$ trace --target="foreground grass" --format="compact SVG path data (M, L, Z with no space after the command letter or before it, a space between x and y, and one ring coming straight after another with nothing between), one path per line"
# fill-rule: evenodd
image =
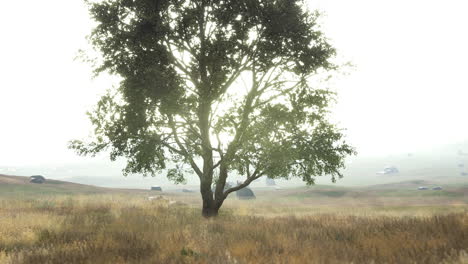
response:
M147 201L127 195L93 195L89 196L64 196L39 199L0 199L0 263L445 263L467 263L468 258L464 250L468 249L468 214L466 210L455 213L437 214L415 217L405 217L365 214L341 214L322 212L305 216L260 217L238 214L243 211L252 209L232 208L216 219L207 220L200 217L199 209L187 206L169 207L165 204Z

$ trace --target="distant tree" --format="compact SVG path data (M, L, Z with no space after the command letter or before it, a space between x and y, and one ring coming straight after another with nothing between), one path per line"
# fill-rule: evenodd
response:
M166 170L168 179L183 183L186 179L185 171L189 168L198 176L203 203L202 216L215 216L229 194L249 185L254 180L266 175L269 179L299 177L308 184L313 184L315 176L328 175L335 181L336 177L342 177L339 170L344 167L344 157L354 153L354 149L344 142L342 132L327 121L327 109L334 94L328 90L312 87L310 77L338 69L331 61L336 53L317 26L317 12L308 12L302 1L296 0L105 0L98 2L88 2L90 14L97 23L89 39L101 56L95 69L97 73L106 72L121 77L120 85L101 98L95 110L89 115L94 127L94 139L89 143L76 140L70 142L70 147L82 155L92 155L105 150L109 151L112 161L123 155L128 161L124 173L140 173L153 176ZM224 189L228 178L233 172L244 176L244 181L239 185ZM165 168L168 160L178 165L174 168ZM216 185L213 193L211 186Z

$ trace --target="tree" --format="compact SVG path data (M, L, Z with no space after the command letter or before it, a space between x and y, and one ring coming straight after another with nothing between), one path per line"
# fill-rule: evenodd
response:
M344 167L344 158L355 152L343 139L341 131L327 121L328 105L334 94L328 90L315 88L310 83L311 77L337 69L332 60L336 52L317 27L317 12L309 12L299 0L106 0L99 2L88 2L90 14L97 23L90 36L90 42L101 56L96 68L97 73L107 72L122 78L119 86L100 99L95 110L89 115L95 129L93 141L86 143L78 140L70 141L70 147L82 155L92 155L105 150L109 151L112 160L122 156L128 160L124 173L141 173L145 175L155 175L167 170L167 177L176 182L185 182L185 171L189 168L198 176L203 204L202 214L207 217L215 216L229 194L247 186L258 177L281 178L299 177L308 184L313 184L315 176L330 175L333 181L342 176L339 170ZM233 173L243 175L244 179L240 185L225 189L228 176ZM168 160L178 165L171 168L165 167Z

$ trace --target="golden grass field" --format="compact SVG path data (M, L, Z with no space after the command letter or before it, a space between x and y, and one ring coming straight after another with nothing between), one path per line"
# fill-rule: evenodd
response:
M166 198L181 202L172 206L166 201L150 201L146 198L152 194L147 191L117 190L97 192L83 189L78 192L61 193L40 192L34 193L14 185L3 182L0 194L0 263L468 263L468 209L465 195L419 196L402 198L396 197L357 196L352 194L325 196L313 196L309 191L285 190L281 195L266 190L257 192L257 199L253 201L242 201L231 198L227 200L219 216L215 219L203 219L200 214L200 199L197 193L162 193ZM40 188L50 187L41 184Z

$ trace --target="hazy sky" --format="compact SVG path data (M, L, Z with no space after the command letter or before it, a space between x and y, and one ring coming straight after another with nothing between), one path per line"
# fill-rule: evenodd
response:
M400 0L386 1L364 0L311 0L310 5L328 13L322 20L324 30L337 48L341 57L352 62L355 66L350 75L342 77L333 84L339 93L338 104L334 110L334 117L342 128L346 128L349 141L364 155L415 151L421 148L429 149L434 146L468 139L468 37L466 33L468 0ZM98 97L110 84L105 78L91 80L90 66L73 60L79 49L87 47L85 37L92 28L85 6L81 0L46 0L42 1L6 1L2 4L0 54L0 165L16 165L81 161L66 146L69 140L87 136L91 128L84 112L91 109Z

